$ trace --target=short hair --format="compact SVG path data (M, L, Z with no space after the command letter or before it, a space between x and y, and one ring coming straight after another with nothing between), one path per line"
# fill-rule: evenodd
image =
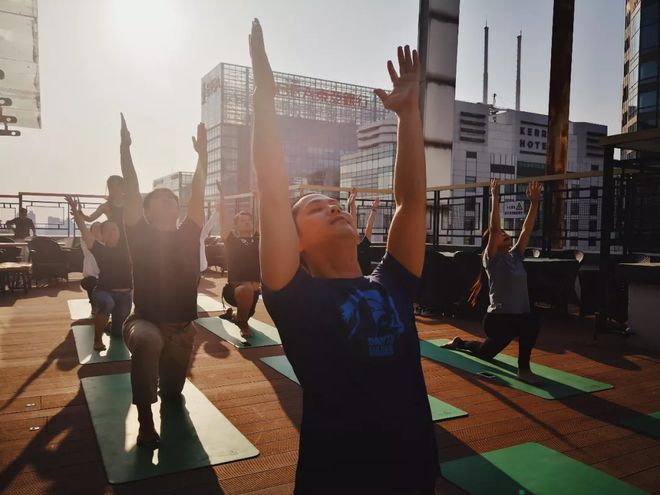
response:
M313 194L318 194L316 193L306 193L299 197L300 198L295 199L292 205L292 215L295 223L296 220L301 208L300 204L303 199Z
M176 195L171 189L167 188L156 188L146 195L143 200L143 209L148 210L151 202L156 195L163 194L168 194L172 196L178 203L180 201Z
M116 175L112 175L110 176L109 176L106 182L106 184L108 187L113 183L122 183L124 182L124 178L122 176Z
M253 215L249 212L244 210L242 210L235 214L233 221L234 219L234 223L235 225L240 217L241 216L247 216L251 218L249 219L253 219Z
M19 214L27 214L28 212L27 208L21 207L19 210Z

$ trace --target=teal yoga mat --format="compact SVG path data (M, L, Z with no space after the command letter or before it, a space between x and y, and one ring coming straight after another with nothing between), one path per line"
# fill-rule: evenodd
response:
M434 422L466 416L469 414L462 410L444 402L432 396L428 396L429 404L431 408L432 418ZM270 357L259 358L263 362L291 380L299 384L299 382L291 365L286 356L274 356Z
M440 464L443 477L472 495L582 495L595 494L642 495L646 492L553 450L536 443L525 443L519 445L451 461Z
M121 337L111 337L104 333L103 336L103 341L106 346L106 351L97 351L93 349L94 335L94 325L77 325L72 327L79 363L83 365L108 362L123 361L131 360L131 355L129 351L126 347Z
M517 358L503 354L499 354L490 362L482 360L466 352L445 349L440 346L449 341L444 339L421 341L420 346L422 356L437 362L443 363L486 379L498 384L504 385L546 399L557 399L585 393L589 393L614 388L609 384L600 382L544 366L532 363L530 370L543 379L543 383L538 386L528 384L520 380L517 376Z
M117 484L249 458L257 456L259 452L195 386L187 379L183 391L183 401L175 403L156 403L152 407L156 429L160 432L161 442L159 449L153 450L137 447L136 442L138 431L137 409L132 403L130 374L114 374L102 376L85 378L81 380L103 462L110 483Z
M660 438L660 411L657 412L654 412L647 415L642 415L642 414L627 418L621 421L621 425L639 432L656 438Z
M216 317L208 317L206 318L199 318L196 322L219 337L238 348L259 347L277 345L281 345L279 334L275 327L254 319L250 319L248 323L252 331L253 336L246 340L240 334L240 330L237 325L229 321Z

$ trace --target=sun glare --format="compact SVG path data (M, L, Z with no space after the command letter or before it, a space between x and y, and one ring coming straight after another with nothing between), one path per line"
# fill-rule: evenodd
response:
M119 44L138 56L161 56L175 49L181 40L182 29L181 14L182 2L175 0L110 0L109 5L111 26Z

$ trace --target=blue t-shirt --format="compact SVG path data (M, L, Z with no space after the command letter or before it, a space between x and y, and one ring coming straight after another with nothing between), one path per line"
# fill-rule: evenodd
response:
M432 493L438 466L434 431L420 359L419 343L412 304L419 280L387 253L370 276L347 279L312 278L301 266L287 286L278 291L270 291L264 286L264 302L281 335L284 349L303 388L303 409L296 493Z
M527 274L523 262L523 255L518 248L514 248L509 251L503 252L497 252L491 259L485 252L483 261L489 281L489 296L490 304L487 310L490 313L502 313L513 314L530 313L527 279Z

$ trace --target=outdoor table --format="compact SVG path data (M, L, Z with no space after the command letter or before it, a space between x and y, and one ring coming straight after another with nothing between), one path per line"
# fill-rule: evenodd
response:
M628 283L628 324L634 334L635 342L649 349L660 350L660 325L658 325L658 316L657 312L660 305L660 263L648 262L646 263L619 263L616 268L616 276L625 279Z
M0 264L0 291L4 293L6 285L12 293L18 286L18 282L20 282L25 293L27 293L31 285L31 263L17 262L5 262Z

